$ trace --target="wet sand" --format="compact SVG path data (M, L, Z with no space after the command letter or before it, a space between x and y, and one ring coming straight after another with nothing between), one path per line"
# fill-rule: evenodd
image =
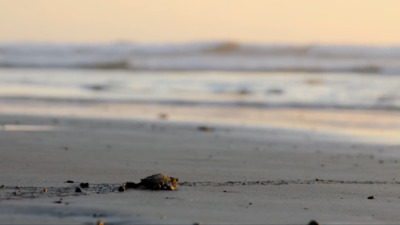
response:
M394 223L400 220L399 156L395 154L399 149L399 145L369 142L343 135L305 130L292 130L281 128L267 128L233 125L210 124L148 120L83 119L63 117L17 116L2 114L0 118L0 144L2 142L0 164L0 184L8 186L0 191L0 223L15 224L95 224L100 220L108 224L192 224L198 222L202 224L305 224L314 219L322 224L341 223ZM136 182L146 176L160 172L179 178L180 184L177 191L128 190L122 193L117 191L118 186L128 181ZM90 186L81 193L75 193L75 188L81 182L89 182ZM197 129L203 125L212 126L215 130L207 131ZM70 179L77 183L65 183ZM374 195L373 201L367 198Z

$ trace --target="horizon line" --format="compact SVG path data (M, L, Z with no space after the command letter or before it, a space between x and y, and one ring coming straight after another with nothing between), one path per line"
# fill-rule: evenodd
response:
M118 39L113 40L103 41L65 41L43 40L6 40L0 41L0 45L9 44L27 44L50 45L96 45L119 44L131 44L160 46L163 45L177 45L200 44L214 44L229 44L246 45L285 46L349 46L372 47L400 47L400 43L391 43L387 44L379 43L365 43L343 42L308 42L302 43L290 42L268 41L269 42L249 41L241 41L226 39L204 40L173 41L167 41L151 42L130 40Z

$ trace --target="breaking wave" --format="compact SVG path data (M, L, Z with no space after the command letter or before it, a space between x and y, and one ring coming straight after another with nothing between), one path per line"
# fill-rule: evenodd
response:
M306 45L302 46L290 45L276 45L244 44L233 42L204 42L202 43L170 44L146 44L124 43L94 44L62 44L16 43L0 44L0 67L22 68L26 67L31 68L104 69L139 70L207 70L240 71L275 71L298 72L341 72L395 74L400 74L400 46L385 47L373 46L333 45Z

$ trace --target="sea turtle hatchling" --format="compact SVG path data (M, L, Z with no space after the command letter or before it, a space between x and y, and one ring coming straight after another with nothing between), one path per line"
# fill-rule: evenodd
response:
M155 174L142 179L140 183L127 182L125 186L127 187L125 188L147 189L158 190L175 190L178 183L178 178L170 177L164 174Z

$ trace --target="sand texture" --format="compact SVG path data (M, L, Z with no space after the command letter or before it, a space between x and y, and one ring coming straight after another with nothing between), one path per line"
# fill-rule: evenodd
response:
M256 128L225 125L142 120L81 119L62 117L49 117L0 115L0 141L1 145L0 170L0 185L5 185L0 191L0 224L95 224L99 221L110 224L305 224L314 219L323 224L367 223L371 224L394 223L400 221L400 186L398 145L360 141L344 136L306 131L294 131L276 128ZM118 187L128 181L138 182L142 178L155 173L161 173L180 178L177 191L128 190L119 193ZM76 193L75 189L82 182L89 182L89 188L82 188L83 193ZM199 126L210 126L214 129L198 129ZM68 179L75 183L66 183Z

